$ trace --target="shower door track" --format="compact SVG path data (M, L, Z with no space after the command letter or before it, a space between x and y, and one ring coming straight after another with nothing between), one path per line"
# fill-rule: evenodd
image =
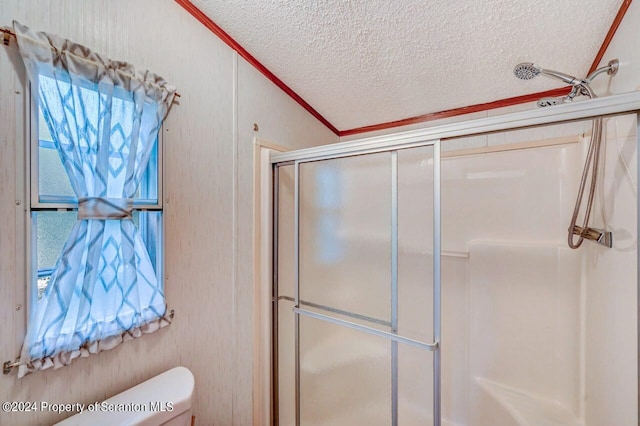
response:
M278 167L288 165L294 165L294 309L295 359L295 412L296 426L300 426L300 314L386 338L392 342L392 425L397 426L397 346L398 342L433 351L433 426L441 426L441 374L440 367L441 289L440 274L441 262L440 183L441 141L465 137L558 124L624 114L635 113L637 129L636 138L640 138L640 91L627 93L546 108L448 124L429 128L286 152L272 154L271 161L273 168L273 244L272 268L273 278L273 357L272 361L273 393L272 423L278 424L277 306L278 296L277 289L278 211ZM397 320L397 261L397 177L392 179L392 301L391 333L379 330L301 308L299 273L300 249L299 245L300 187L299 167L303 163L384 152L392 152L392 175L397 173L397 150L430 145L434 146L434 247L433 342L419 342L396 334ZM638 279L640 283L640 261L638 265ZM640 181L640 167L638 167L638 181ZM640 231L640 215L638 215L638 227ZM640 331L640 314L637 327Z

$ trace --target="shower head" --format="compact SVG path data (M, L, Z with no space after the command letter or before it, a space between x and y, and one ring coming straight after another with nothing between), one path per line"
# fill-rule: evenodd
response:
M534 64L529 62L521 63L515 66L514 71L514 75L518 78L524 80L529 80L541 74L559 79L568 84L572 85L587 84L587 82L567 74L560 72L551 70L543 69Z
M526 62L525 63L521 63L515 66L514 71L514 75L518 78L524 80L528 80L532 79L538 75L541 70L532 63Z
M610 61L607 65L594 71L584 79L579 79L570 75L560 72L551 70L543 69L531 62L524 62L516 65L513 72L516 77L523 80L529 80L541 74L558 79L569 85L573 86L571 90L566 96L541 98L537 103L538 107L544 107L556 105L571 101L578 95L588 96L595 99L596 95L590 86L590 82L597 76L605 72L611 76L616 75L619 67L619 61L615 59Z

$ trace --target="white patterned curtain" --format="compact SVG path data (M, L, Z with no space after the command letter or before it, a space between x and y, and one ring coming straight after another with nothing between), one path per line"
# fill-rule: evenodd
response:
M35 99L43 113L57 150L78 200L78 219L55 266L49 283L42 297L33 303L20 360L19 377L36 370L67 365L75 358L115 347L123 341L154 331L167 324L164 294L139 231L132 221L133 199L149 159L161 125L173 100L175 89L158 76L149 72L138 72L128 63L112 61L97 54L85 47L53 35L32 30L14 21L14 28Z

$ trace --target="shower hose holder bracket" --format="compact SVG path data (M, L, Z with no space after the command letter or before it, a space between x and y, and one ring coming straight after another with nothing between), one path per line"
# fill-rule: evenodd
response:
M572 232L574 236L575 235L581 236L584 238L605 246L612 249L613 243L613 237L612 232L607 231L599 229L589 227L587 228L583 228L577 225L575 225Z

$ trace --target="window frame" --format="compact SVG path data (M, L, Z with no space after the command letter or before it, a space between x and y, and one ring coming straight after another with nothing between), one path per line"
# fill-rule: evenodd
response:
M39 136L40 114L39 97L33 97L34 89L31 83L27 81L25 90L24 125L24 138L16 138L16 143L23 145L16 148L16 164L24 164L24 170L17 173L16 195L22 195L24 201L22 226L23 238L18 237L16 241L24 240L24 262L23 266L25 287L25 331L34 311L33 307L38 298L38 280L41 274L37 264L37 242L33 242L37 235L36 221L32 213L40 211L78 211L78 200L74 197L58 196L56 201L41 201L39 190L39 154L40 140ZM159 212L156 234L155 267L156 278L164 292L164 255L165 249L164 242L165 228L164 205L164 149L163 132L164 124L160 125L153 154L157 156L157 200L145 199L134 199L133 212ZM138 229L147 248L149 250L148 217L141 215ZM19 206L18 200L15 206Z

